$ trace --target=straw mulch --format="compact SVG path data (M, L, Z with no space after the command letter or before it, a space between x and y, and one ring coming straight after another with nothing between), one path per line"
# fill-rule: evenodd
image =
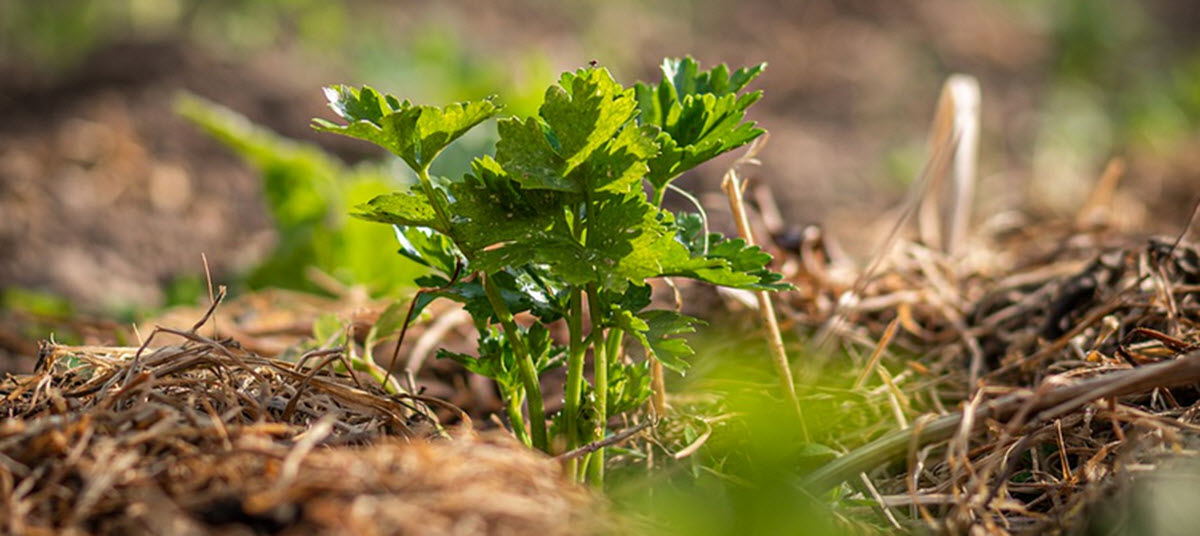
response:
M1104 228L1049 224L1031 227L1015 226L976 242L972 250L954 258L916 243L898 243L881 254L879 264L866 274L840 259L836 247L815 228L806 233L786 269L801 289L784 314L815 332L829 361L850 370L868 425L822 440L844 447L846 454L805 480L816 492L844 485L850 499L872 505L864 513L880 524L910 530L922 527L954 533L1033 533L1082 531L1097 518L1100 506L1120 493L1136 474L1152 473L1164 461L1193 456L1200 424L1200 249L1178 238L1137 239ZM1106 522L1123 523L1137 513L1107 511Z
M429 408L438 401L417 396L388 394L375 384L330 371L340 359L340 349L316 351L297 363L261 357L231 341L205 337L198 326L188 331L163 329L155 335L182 337L183 343L152 349L44 345L36 374L7 377L0 385L4 420L0 427L0 531L16 534L101 533L176 534L313 534L578 534L600 529L598 509L588 491L563 481L557 463L522 446L503 435L475 435L467 425L457 431L441 430Z

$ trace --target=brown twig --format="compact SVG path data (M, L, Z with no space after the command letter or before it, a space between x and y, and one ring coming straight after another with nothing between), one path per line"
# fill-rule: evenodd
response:
M1137 369L1116 372L1070 385L1049 390L1039 395L1032 395L1027 392L1011 394L982 404L971 416L976 419L989 418L1001 420L1011 417L1026 406L1038 421L1054 419L1101 398L1122 396L1144 392L1156 388L1177 386L1200 382L1200 352L1193 352L1176 360L1150 365ZM920 445L949 438L964 420L964 413L941 417L919 429L907 429L895 431L852 452L811 473L804 478L804 486L818 494L856 475L904 454L913 438Z
M565 461L578 458L607 447L618 444L630 438L653 424L651 420L647 420L613 435L577 448L554 457L556 461Z
M773 364L781 387L798 420L805 441L811 441L804 419L803 411L796 392L795 384L773 304L770 295L766 290L755 291L760 316L767 330L768 342ZM744 155L729 168L722 182L722 187L727 195L739 233L748 246L756 245L742 198L742 186L737 170L739 166L752 161L763 145L761 137L749 147Z

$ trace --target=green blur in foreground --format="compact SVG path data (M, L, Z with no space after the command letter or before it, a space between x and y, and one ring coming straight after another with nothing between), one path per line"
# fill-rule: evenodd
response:
M807 492L799 485L804 475L835 458L835 450L822 444L857 439L859 430L869 430L888 417L888 407L879 400L872 401L847 389L853 375L832 371L820 385L800 385L807 425L814 442L806 442L788 402L780 397L772 368L762 357L768 350L762 341L728 333L724 336L710 331L694 341L698 350L690 375L679 383L672 413L680 424L659 426L654 444L631 443L614 455L609 495L622 517L628 519L633 531L642 534L698 535L869 534L885 531L869 510L848 497L842 488L818 497ZM707 434L707 439L686 458L672 458ZM645 471L647 459L653 455L653 471ZM849 514L856 509L866 516Z

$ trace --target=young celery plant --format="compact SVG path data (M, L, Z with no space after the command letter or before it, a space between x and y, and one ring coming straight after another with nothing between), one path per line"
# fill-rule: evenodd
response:
M743 119L746 108L758 99L759 93L739 94L763 66L730 72L723 65L702 73L693 59L666 61L662 84L625 89L602 68L588 68L566 73L548 90L536 117L500 119L495 155L475 158L470 173L458 179L430 177L429 164L446 145L500 109L489 100L437 107L415 106L367 88L336 87L327 91L333 109L348 123L342 126L316 119L315 128L372 141L391 150L417 172L420 183L410 190L378 197L360 207L359 217L394 225L402 253L439 273L417 280L425 288L414 307L418 311L434 298L461 301L481 330L478 356L443 353L469 369L496 379L517 436L526 439L520 401L529 417L528 443L542 450L572 449L606 436L610 416L639 408L649 396L648 361L634 362L621 357L626 336L644 348L646 357L681 372L692 349L678 336L694 330L697 320L673 311L649 309L649 279L663 277L687 277L719 285L756 290L788 288L766 266L771 256L743 242L701 232L699 219L689 214L674 215L661 209L663 194L673 178L708 159L746 143L764 132ZM539 375L560 363L565 353L567 372L562 412L545 416ZM581 464L570 462L568 474L600 484L604 476L604 452L598 449ZM544 325L562 320L568 325L566 348L552 342ZM537 321L526 331L514 318L526 312ZM593 381L583 377L588 354L593 355ZM487 327L493 320L502 327L498 332Z

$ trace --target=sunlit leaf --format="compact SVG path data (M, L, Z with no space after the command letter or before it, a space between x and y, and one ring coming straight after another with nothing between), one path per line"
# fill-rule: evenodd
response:
M445 147L480 123L496 115L501 108L489 98L484 100L456 103L443 107L413 105L408 101L402 101L390 95L384 95L367 86L360 89L336 84L324 90L330 106L348 124L340 125L321 119L313 119L312 127L319 131L330 132L369 141L387 149L401 158L415 171L425 170Z
M744 120L746 110L761 98L761 92L737 94L765 69L765 64L739 69L731 74L723 63L708 71L700 71L698 62L688 57L681 59L667 59L662 66L663 80L656 86L638 83L635 87L641 123L658 128L656 139L662 152L649 163L650 172L647 179L659 191L673 179L688 170L718 155L748 143L764 133L754 122Z

